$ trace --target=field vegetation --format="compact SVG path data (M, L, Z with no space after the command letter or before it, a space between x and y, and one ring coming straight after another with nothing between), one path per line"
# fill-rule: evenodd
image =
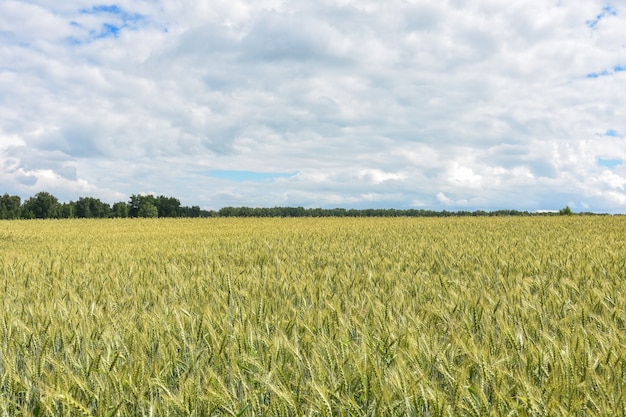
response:
M0 414L10 416L255 416L259 415L572 416L626 416L626 217L558 216L554 217L249 219L128 219L7 221L0 224Z

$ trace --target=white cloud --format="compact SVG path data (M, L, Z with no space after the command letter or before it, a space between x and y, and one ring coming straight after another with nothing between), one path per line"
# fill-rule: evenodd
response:
M618 189L623 191L626 184L626 178L616 174L609 170L604 170L601 174L599 178L599 183L606 186L610 188Z
M458 163L454 163L449 168L446 174L449 182L455 186L471 188L479 188L483 182L483 178L479 175L476 175L472 169L465 166L459 165Z
M71 34L72 30L65 20L44 7L19 1L7 0L0 3L0 28L10 39L20 42L33 42L37 44L58 39Z
M209 208L231 205L280 205L424 208L524 209L578 207L600 211L626 211L622 166L610 169L598 164L599 158L626 160L624 83L626 60L624 9L613 4L614 13L604 13L604 1L571 2L468 0L366 2L327 0L312 3L289 0L182 2L126 0L104 6L80 0L57 3L11 0L0 3L0 176L7 191L26 197L43 188L69 200L90 194L112 201L150 190ZM211 178L204 173L215 169L266 172L298 172L295 176L266 181L238 183Z
M443 192L439 192L438 191L437 196L438 201L444 205L449 206L455 204L455 202L444 194Z

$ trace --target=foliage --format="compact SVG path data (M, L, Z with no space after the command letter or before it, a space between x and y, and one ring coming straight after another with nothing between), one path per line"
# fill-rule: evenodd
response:
M118 202L113 204L111 211L111 217L124 218L130 217L129 216L129 209L127 204L122 202Z
M173 197L146 195L132 195L129 202L116 202L112 206L96 198L90 197L81 197L75 202L59 203L58 199L49 193L45 192L40 192L20 205L21 200L19 196L11 196L5 193L0 199L0 219L10 219L85 218L98 218L155 217L209 217L216 213L205 210L201 210L199 206L181 206L180 201Z
M626 218L604 216L545 217L334 219L195 219L177 220L129 219L26 222L6 221L0 234L0 298L0 410L3 415L138 416L282 415L559 416L624 416L626 404L626 293L623 289Z
M82 218L105 218L110 216L111 209L109 205L102 202L98 199L90 197L81 197L75 204L75 217Z
M354 209L336 208L330 209L295 207L275 207L271 208L263 207L258 208L244 207L229 207L222 208L218 212L219 217L454 217L477 216L527 216L532 214L526 211L508 210L498 210L489 212L481 210L473 211L439 211L420 209L408 209L404 210L394 209Z
M39 219L52 218L59 218L60 205L57 198L49 193L42 191L25 201L21 211L24 218L35 218Z
M138 217L149 218L157 218L159 213L157 208L152 202L148 201L142 204L139 208L137 215Z
M0 198L0 219L16 219L20 217L21 202L21 198L18 196L11 196L6 193Z

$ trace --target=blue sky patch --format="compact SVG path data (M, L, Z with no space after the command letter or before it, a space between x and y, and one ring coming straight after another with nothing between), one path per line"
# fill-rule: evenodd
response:
M85 8L80 10L80 14L95 14L104 13L124 16L126 13L119 6L115 5L97 5L90 8Z
M607 70L603 70L599 72L588 73L585 78L591 78L593 79L602 77L607 76L612 74L611 71ZM623 66L617 65L612 68L612 73L625 72L626 70L626 66Z
M251 181L254 182L270 181L279 178L285 178L293 176L297 174L297 172L262 172L238 170L212 170L207 172L208 176L215 178L239 182Z
M586 78L597 78L609 75L608 71L606 70L602 70L604 71L594 73L590 73L586 75Z
M88 15L105 15L107 21L98 29L92 29L88 30L90 39L99 39L115 37L119 37L120 33L123 29L136 29L137 23L145 20L145 16L137 13L130 13L126 11L118 5L97 5L90 8L81 9L79 14ZM81 24L77 22L70 22L74 26L84 28Z
M91 10L94 12L104 12L118 14L122 13L122 11L120 7L116 5L95 5L97 6L93 6Z
M597 15L595 19L586 21L587 26L591 28L591 29L595 29L598 25L600 21L604 18L608 16L616 16L617 12L612 6L608 5L604 7L603 8L601 13Z
M619 138L621 137L619 133L614 129L609 129L602 133L596 133L595 136L600 137Z
M616 159L611 159L597 158L599 159L597 161L598 165L612 169L622 164L623 162L622 160Z
M112 24L106 23L102 25L102 29L100 33L94 36L97 38L117 37L119 36L120 28Z
M114 17L120 18L124 22L124 26L144 20L146 16L136 13L129 13L117 6L93 6L91 14L106 13Z

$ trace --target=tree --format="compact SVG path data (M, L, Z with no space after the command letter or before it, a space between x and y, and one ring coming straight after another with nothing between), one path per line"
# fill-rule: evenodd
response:
M201 210L199 206L192 206L188 211L189 214L187 215L190 217L200 217L201 213Z
M60 205L59 212L59 217L64 219L71 218L75 218L75 210L76 206L75 203L70 201L69 203L64 203Z
M103 202L96 198L88 197L80 197L78 201L75 203L76 217L83 218L104 218L109 217L110 212L111 208L108 204Z
M566 207L560 210L559 213L561 215L572 215L573 213L569 206L566 206Z
M141 205L142 197L142 196L134 194L130 196L130 200L128 203L128 216L131 217L137 217Z
M218 212L220 217L235 217L238 215L238 211L236 208L229 206L221 208Z
M158 217L178 217L180 210L180 201L173 197L168 197L161 195L155 199L155 204L158 210Z
M6 193L0 198L0 219L16 219L20 217L20 213L21 199L19 196L11 196Z
M129 217L160 217L159 204L159 200L152 195L132 195L128 204L128 213ZM153 216L153 209L157 210L156 211L156 215ZM173 199L177 202L179 200Z
M159 213L157 208L153 203L149 201L144 201L141 205L138 212L138 217L151 218L157 218Z
M112 208L111 217L126 218L129 216L129 207L126 203L122 202L118 202L113 204Z
M80 197L78 201L75 204L75 216L79 218L89 218L93 217L90 208L89 200L88 198Z
M37 218L41 219L52 218L58 218L60 213L59 214L60 205L57 198L47 192L42 191L24 202L23 209L26 214L26 218Z

